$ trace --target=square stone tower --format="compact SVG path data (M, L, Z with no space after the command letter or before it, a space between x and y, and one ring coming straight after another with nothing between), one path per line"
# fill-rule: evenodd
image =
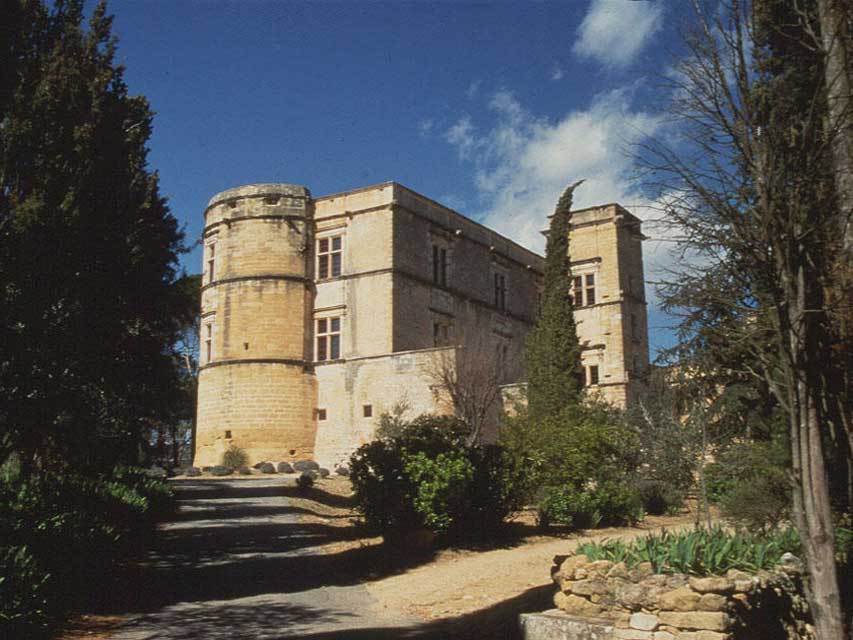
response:
M642 245L641 221L617 203L573 211L569 248L573 281L572 287L578 333L583 349L582 358L586 386L599 392L604 399L617 406L627 407L643 392L649 368L649 353Z

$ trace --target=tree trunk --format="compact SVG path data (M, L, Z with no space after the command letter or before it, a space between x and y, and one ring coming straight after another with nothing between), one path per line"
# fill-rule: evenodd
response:
M853 171L853 98L850 73L853 62L849 48L850 44L849 22L851 18L851 6L849 0L817 0L822 42L826 60L824 69L829 115L829 129L833 136L832 141L834 177L841 214L841 238L843 242L842 267L848 265L853 253Z
M809 576L808 594L818 640L838 640L844 637L844 629L835 556L835 533L830 501L829 480L825 463L822 438L822 422L817 400L819 393L819 353L817 349L815 318L807 313L805 268L800 266L792 283L787 326L791 363L790 371L792 396L790 421L794 483L794 518L801 537Z

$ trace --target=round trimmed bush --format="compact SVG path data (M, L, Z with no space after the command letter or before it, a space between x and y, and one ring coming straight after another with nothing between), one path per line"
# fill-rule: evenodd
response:
M276 470L275 466L271 463L265 461L260 467L261 473L266 474L275 474Z
M258 462L251 466L255 469L258 470L259 470L262 465L265 464L265 461L261 461L259 462Z
M230 475L234 472L232 468L221 465L217 465L212 467L210 473L214 476L225 476Z
M325 468L320 468L317 472L321 478L325 478L329 476L330 474L329 470Z
M335 473L339 475L344 477L348 477L350 474L348 467L341 465L342 466L337 466L335 469Z
M188 468L185 473L188 477L197 477L202 475L202 471L197 467L192 467Z
M244 465L239 468L238 473L241 475L251 475L251 471L249 467Z
M148 477L158 479L164 479L168 476L166 470L161 467L155 465L145 470L145 475Z
M289 474L294 473L294 468L287 462L278 462L277 469L278 473L287 473Z
M301 460L294 463L293 466L296 472L313 471L319 470L319 464L312 460Z
M315 478L314 477L315 473L312 471L303 471L297 479L296 482L297 487L301 490L306 490L314 485Z

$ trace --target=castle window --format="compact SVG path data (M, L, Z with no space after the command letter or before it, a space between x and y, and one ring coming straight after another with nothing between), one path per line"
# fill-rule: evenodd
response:
M335 237L323 238L318 239L317 256L318 256L317 275L321 279L340 276L342 271L342 236L333 236Z
M368 418L372 417L373 413L372 406L371 404L365 404L367 405L363 405L363 417Z
M585 274L585 282L586 306L593 305L596 303L595 274Z
M432 244L433 283L440 286L446 286L447 282L447 267L448 263L447 258L447 248Z
M204 342L205 364L209 363L212 359L213 323L209 322L205 325Z
M573 305L576 307L583 307L583 293L582 288L583 281L581 276L577 276L572 279L571 297L572 295Z
M506 281L506 275L498 273L494 273L494 306L501 310L506 310L506 294L507 290Z
M599 367L596 365L592 365L587 368L588 372L587 378L588 382L588 386L593 386L599 384Z
M230 439L232 438L232 434L231 430L225 430L225 439Z
M320 408L316 409L316 416L318 421L325 421L327 418L327 413L325 408Z
M434 346L445 346L450 343L451 325L450 319L443 316L437 316L437 318L433 323L433 340Z
M213 282L215 275L215 243L208 244L208 258L207 263L208 279L208 283Z
M316 329L316 358L318 361L335 360L340 358L340 345L341 321L339 317L317 319Z

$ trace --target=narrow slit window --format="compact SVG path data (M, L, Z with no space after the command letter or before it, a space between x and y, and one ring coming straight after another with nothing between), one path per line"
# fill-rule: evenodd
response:
M317 320L316 329L317 342L316 349L316 361L335 360L340 358L341 321L339 317L323 318Z
M205 324L205 335L204 339L205 349L205 363L209 363L212 359L212 349L213 327L213 322Z
M207 263L208 269L208 283L213 282L215 275L215 250L216 246L215 243L208 246L208 259Z
M317 408L316 411L317 420L320 421L325 421L327 418L327 413L325 408Z
M494 306L501 310L506 310L506 276L503 274L494 274Z
M446 286L447 282L447 249L438 245L432 245L432 250L433 258L432 262L433 266L433 283L440 286Z
M322 279L340 276L342 272L342 235L328 238L319 238L317 244L317 254L318 258L317 273L318 278Z
M363 417L368 418L372 417L373 415L373 409L371 404L365 404L367 405L363 405Z

